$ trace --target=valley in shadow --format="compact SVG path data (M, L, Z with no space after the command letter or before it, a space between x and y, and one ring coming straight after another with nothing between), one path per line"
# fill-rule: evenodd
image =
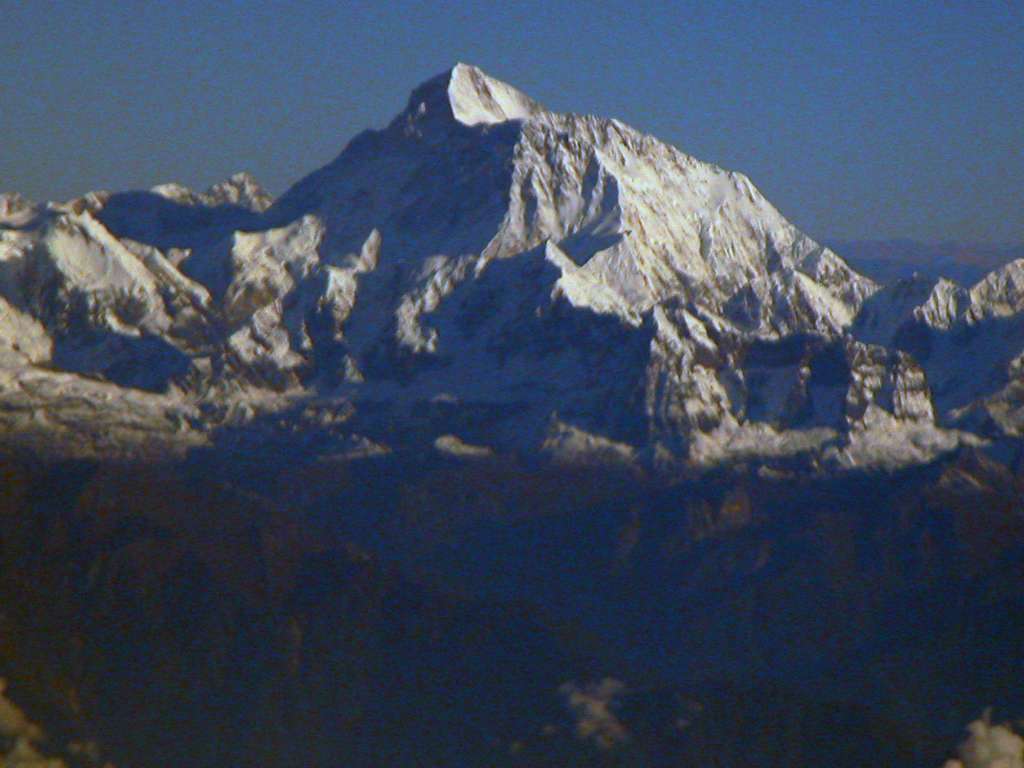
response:
M772 477L741 467L664 482L623 467L565 467L508 457L470 460L415 453L346 461L206 451L169 464L47 463L4 460L0 544L0 675L8 681L7 696L46 729L40 745L74 764L159 765L668 765L785 766L940 765L967 723L991 705L1002 717L1024 714L1024 477L1020 469L968 450L929 466L888 474Z

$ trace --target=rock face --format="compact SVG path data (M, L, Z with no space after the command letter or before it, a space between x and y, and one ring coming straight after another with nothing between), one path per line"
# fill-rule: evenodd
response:
M252 178L242 173L200 195L174 184L123 194L96 193L66 204L40 206L6 195L0 205L0 339L6 381L47 381L42 411L68 422L130 399L149 409L137 428L181 448L254 429L303 431L307 413L339 444L363 441L398 449L462 443L500 452L545 452L559 459L714 463L738 457L821 462L835 466L914 463L982 435L1017 434L1015 377L1024 342L1015 321L1024 305L1020 262L1002 268L968 291L948 281L902 283L882 289L792 226L744 176L702 162L612 119L556 113L473 67L462 64L414 89L406 109L383 130L361 133L333 162L297 183L274 203ZM135 450L136 443L116 435L101 446L82 440L81 451ZM985 376L958 379L966 355L984 354ZM89 405L84 416L61 417L74 387ZM5 424L14 432L26 426L4 414ZM16 403L23 388L0 394Z

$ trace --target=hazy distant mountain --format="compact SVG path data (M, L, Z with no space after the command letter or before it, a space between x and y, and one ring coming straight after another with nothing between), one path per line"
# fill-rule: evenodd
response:
M928 460L961 444L1020 433L1023 417L1018 397L1024 336L1014 334L1019 310L1019 262L973 287L880 287L793 227L745 177L697 160L615 120L551 112L522 93L462 63L413 90L407 108L384 129L358 135L333 162L301 180L273 204L255 181L242 173L200 195L173 184L146 192L94 193L68 203L39 205L8 195L0 206L0 340L3 350L0 420L19 445L75 454L155 454L211 444L265 443L270 434L312 451L355 456L403 449L541 455L568 462L619 461L665 470L744 459L817 467L894 466Z
M854 268L878 282L887 283L917 274L927 278L947 278L963 284L973 284L990 272L1010 262L1024 257L1024 244L1012 245L999 245L951 242L939 243L926 243L909 240L860 240L856 241L829 241L828 245L843 255Z

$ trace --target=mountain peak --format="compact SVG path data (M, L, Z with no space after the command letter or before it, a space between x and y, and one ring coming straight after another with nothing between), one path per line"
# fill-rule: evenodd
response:
M447 92L454 118L465 125L493 124L516 120L525 120L543 109L541 105L512 86L491 77L475 66L459 63L451 70Z
M265 211L273 203L273 198L251 174L246 172L239 172L211 186L202 194L179 183L166 183L151 188L150 192L182 205L214 207L224 205L231 205L247 209L257 213Z
M273 203L273 198L263 187L252 174L245 172L237 172L227 179L212 186L207 190L204 196L216 204L228 204L239 205L257 212L265 211Z
M450 69L423 83L412 92L406 111L400 116L399 120L420 120L425 116L440 115L468 126L498 124L516 120L525 120L544 110L543 106L512 86L488 75L478 67L460 62Z

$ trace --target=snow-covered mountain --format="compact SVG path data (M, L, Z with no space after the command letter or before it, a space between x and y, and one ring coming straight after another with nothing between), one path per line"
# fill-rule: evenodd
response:
M66 204L34 205L12 194L0 198L0 421L13 440L78 454L176 450L274 432L321 451L349 454L421 448L470 455L541 453L563 461L627 461L666 468L747 458L835 466L895 465L925 461L962 443L1020 434L1024 292L1021 261L997 270L968 291L948 281L899 283L882 289L791 225L744 176L703 162L615 120L555 112L471 66L461 64L413 90L407 107L386 128L357 135L334 162L302 179L274 203L252 178L241 173L201 194L166 184L147 192L94 193Z

